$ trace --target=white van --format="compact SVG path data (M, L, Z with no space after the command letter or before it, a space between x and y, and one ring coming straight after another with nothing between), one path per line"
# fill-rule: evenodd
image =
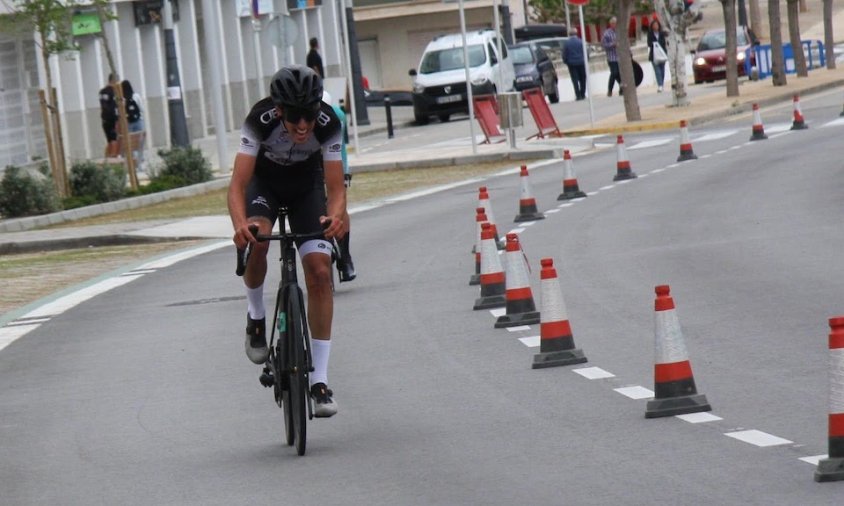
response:
M448 121L451 115L457 113L468 113L468 99L463 58L463 42L461 33L438 36L428 44L420 61L419 70L411 69L409 73L413 78L413 101L415 121L420 124L428 124L429 117L436 114L442 122ZM505 43L501 41L502 58L498 54L498 41L494 30L488 29L479 31L467 32L466 37L473 95L491 94L513 90L515 77L514 68ZM499 78L499 66L501 70L501 90L497 85Z

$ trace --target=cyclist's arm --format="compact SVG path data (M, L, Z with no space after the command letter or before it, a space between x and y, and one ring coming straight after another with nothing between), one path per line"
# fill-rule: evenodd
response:
M346 194L342 162L337 160L325 160L324 165L325 181L327 193L327 217L332 220L331 225L326 229L325 234L327 238L344 236L348 229L344 219L346 212Z
M256 157L239 151L235 157L234 166L227 197L229 213L235 233L233 239L235 245L239 248L244 248L248 242L255 242L255 239L249 231L246 213L246 189L254 173Z

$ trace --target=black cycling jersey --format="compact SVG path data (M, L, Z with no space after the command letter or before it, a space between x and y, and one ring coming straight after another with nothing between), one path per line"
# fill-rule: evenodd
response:
M322 165L321 160L342 162L342 125L330 105L322 103L312 135L304 144L294 144L270 97L266 97L253 106L242 127L239 152L256 157L256 174L263 178L273 181L301 177L303 170L309 172L321 172Z

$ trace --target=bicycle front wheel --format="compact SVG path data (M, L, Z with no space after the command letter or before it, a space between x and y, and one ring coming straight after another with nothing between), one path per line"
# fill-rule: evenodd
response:
M289 395L289 410L292 424L295 446L299 455L304 455L306 448L306 431L307 413L309 367L306 357L306 345L305 341L308 337L307 323L301 290L297 285L288 290L285 309L287 316L287 351L290 358L288 365Z

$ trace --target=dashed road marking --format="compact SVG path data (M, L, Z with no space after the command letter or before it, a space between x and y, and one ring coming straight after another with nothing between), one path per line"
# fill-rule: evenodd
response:
M654 397L654 392L644 387L640 386L631 386L627 387L623 387L614 389L614 391L632 399L636 400Z
M507 327L507 331L512 332L517 332L529 330L532 328L528 325L523 325L519 326Z
M598 379L611 378L616 376L614 374L599 367L587 367L585 368L574 369L573 372L577 373L585 378L591 380Z
M803 457L798 459L798 460L817 466L819 463L819 461L828 458L828 454L822 454L824 455L819 455Z
M493 309L489 310L493 317L497 318L506 314L506 308L495 308L497 309Z
M744 430L725 433L724 435L760 447L765 447L781 445L793 443L792 441L757 430L754 429L750 430Z
M519 338L519 339L525 346L533 348L540 346L540 336L531 336Z
M700 413L695 413L680 415L676 415L676 418L680 419L693 424L710 422L715 421L724 420L720 417L710 413L702 412Z

